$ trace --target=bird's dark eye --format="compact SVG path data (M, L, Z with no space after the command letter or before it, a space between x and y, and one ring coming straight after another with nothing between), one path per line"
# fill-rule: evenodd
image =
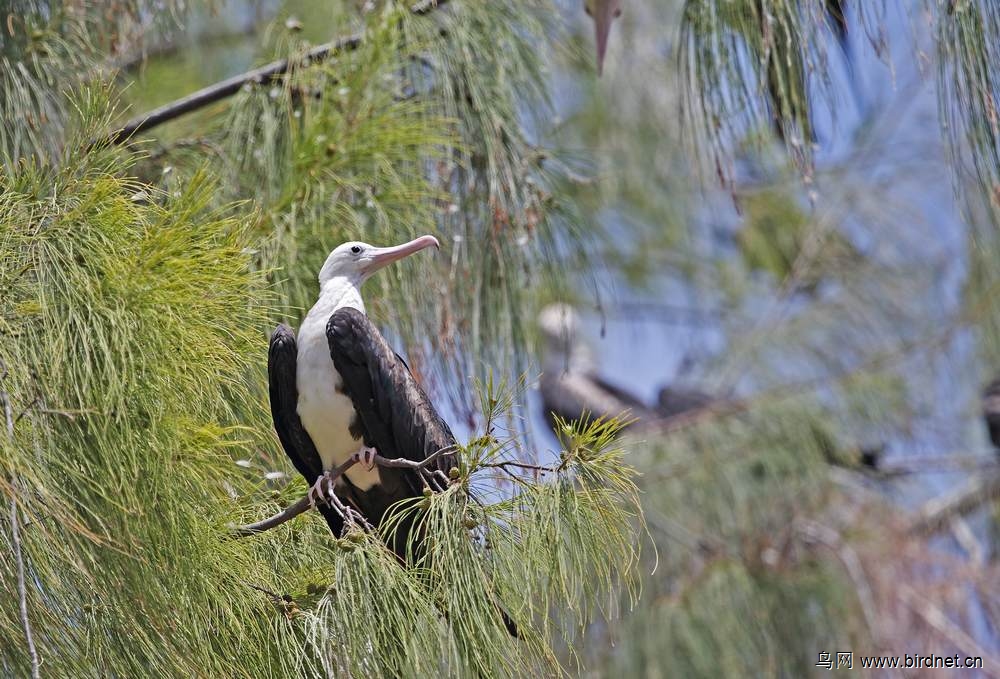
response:
M613 16L615 17L613 18L618 18L620 17L622 13L622 9L621 8L617 8L614 12Z
M363 249L359 246L356 245L351 247L351 252L354 254L360 254L362 250Z

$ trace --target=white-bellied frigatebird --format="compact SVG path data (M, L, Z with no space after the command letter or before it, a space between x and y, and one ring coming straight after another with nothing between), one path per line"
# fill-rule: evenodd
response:
M280 324L271 336L268 366L272 421L284 449L298 471L313 485L310 494L335 535L341 536L345 521L337 509L323 501L332 492L378 528L392 505L399 501L422 496L428 486L418 470L372 464L375 455L421 462L437 454L425 469L447 472L455 465L455 438L405 364L366 315L360 289L364 282L379 269L428 247L440 247L436 237L425 235L396 247L376 247L356 241L342 244L330 253L319 274L320 296L302 322L297 337L289 327ZM389 546L405 564L408 542L418 554L420 538L412 535L414 515L395 524ZM499 604L496 609L509 633L517 638L519 629ZM352 458L359 462L334 479L329 473ZM440 482L432 491L445 488Z
M330 253L319 274L320 296L303 321L297 335L288 327L280 324L271 336L268 366L271 407L274 425L283 447L298 471L312 484L311 497L323 498L332 490L341 501L353 507L377 528L391 505L402 499L421 496L426 484L417 470L372 465L375 453L385 458L404 458L418 463L457 441L405 364L366 315L360 290L364 282L379 269L426 248L440 246L436 238L427 235L395 247L377 247L361 242L345 242ZM345 525L342 516L325 502L316 503L335 535L340 536ZM401 523L389 547L404 560L410 521ZM439 455L428 467L447 472L455 463L453 453ZM353 457L360 462L332 481L328 473Z

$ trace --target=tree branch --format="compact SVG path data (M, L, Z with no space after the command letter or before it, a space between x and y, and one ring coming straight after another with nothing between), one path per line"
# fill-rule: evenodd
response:
M341 53L356 50L363 42L363 34L353 34L313 47L302 57L294 59L281 59L216 83L129 120L119 129L111 133L95 146L125 144L135 135L232 96L248 83L265 84L281 78L297 63L305 61L321 61ZM416 15L426 15L439 6L445 4L449 0L425 0L411 7L411 12Z
M395 458L391 459L376 455L374 459L375 464L385 467L394 468L403 468L415 470L424 469L431 462L435 460L442 455L456 451L457 445L451 445L440 449L420 461L415 461L404 458Z
M234 95L245 85L250 83L263 84L276 80L288 72L294 62L289 59L282 59L211 85L132 119L125 123L123 127L108 136L101 145L116 145L128 142L132 136ZM351 35L313 48L306 53L304 59L315 60L323 60L337 53L354 50L361 44L361 36Z

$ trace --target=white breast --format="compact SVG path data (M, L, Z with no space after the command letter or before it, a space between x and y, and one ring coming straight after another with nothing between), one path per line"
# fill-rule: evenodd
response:
M329 470L343 463L363 446L363 441L352 436L349 429L355 415L355 410L349 397L339 391L342 381L333 364L326 335L326 325L330 316L339 306L344 306L339 299L335 301L323 295L304 320L298 332L297 374L298 404L297 410L303 425L313 441L321 458L324 469ZM359 464L348 470L345 474L355 486L364 491L380 481L377 467L370 471Z

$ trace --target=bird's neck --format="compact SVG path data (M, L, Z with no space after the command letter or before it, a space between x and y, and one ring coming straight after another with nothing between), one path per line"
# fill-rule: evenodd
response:
M547 369L559 373L587 374L596 371L596 361L590 348L581 342L573 342L568 344L560 343L557 347L550 346L546 356Z
M312 309L324 313L327 317L338 309L346 307L354 308L364 313L365 309L360 290L361 282L347 277L335 277L322 281L319 298Z

